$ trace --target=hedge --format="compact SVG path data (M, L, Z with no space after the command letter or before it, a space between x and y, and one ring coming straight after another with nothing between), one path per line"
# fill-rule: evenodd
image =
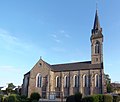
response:
M99 95L93 95L87 96L82 99L82 102L112 102L113 100L113 99L111 95L105 95L99 94L101 95L97 94Z
M110 95L103 95L103 98L104 102L113 102L113 97Z
M76 93L74 96L76 102L81 102L82 98L82 94L80 93Z
M84 97L82 100L82 102L95 102L94 99L94 97L92 96L86 96L88 97Z
M36 100L32 100L32 102L39 102Z
M30 102L30 99L28 98L26 97L28 96L22 95L21 96L19 95L18 94L17 98L19 101L20 102Z
M66 102L76 102L75 99L74 95L70 95L72 96L67 97Z
M37 100L37 101L41 98L39 93L35 92L33 92L30 96L31 101L36 100Z
M8 102L16 102L16 97L14 95L10 95L8 98Z

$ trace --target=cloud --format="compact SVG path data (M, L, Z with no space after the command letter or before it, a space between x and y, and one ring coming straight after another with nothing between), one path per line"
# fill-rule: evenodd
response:
M12 46L18 46L20 47L27 48L31 46L21 41L19 40L21 39L19 39L11 34L11 33L2 29L0 29L0 38L5 44L9 46L9 45Z
M34 49L32 48L36 49L34 45L31 43L27 43L21 40L15 36L14 35L16 34L13 34L5 30L1 29L0 30L0 46L4 48L9 51L21 54L25 52L23 51L27 51L27 52L31 50L29 49Z
M58 43L62 42L61 41L58 35L57 34L53 34L51 35L53 40Z
M67 31L63 30L58 31L60 32L60 33L63 37L70 38L70 35L65 32Z
M67 38L70 38L70 35L68 34L63 35Z
M58 43L62 43L64 41L64 39L66 39L66 38L70 38L70 35L65 32L65 30L60 30L52 34L51 34L51 36L54 41ZM64 39L63 38L64 38Z

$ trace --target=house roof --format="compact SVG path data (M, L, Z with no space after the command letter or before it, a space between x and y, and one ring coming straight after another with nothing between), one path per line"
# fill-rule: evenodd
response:
M6 90L6 89L8 86L9 85L2 87L1 90Z
M51 65L51 70L56 72L57 71L69 71L82 70L96 69L98 69L103 68L103 64L91 64L91 61L88 61L84 62L79 62L71 63L61 64Z
M103 63L99 64L91 64L91 61L79 62L70 63L60 64L51 65L44 61L44 63L46 63L51 70L52 71L56 72L63 71L70 71L83 70L89 70L92 69L90 70L95 69L99 69L103 68ZM30 71L25 74L23 75L27 75L30 74Z
M111 83L112 87L116 88L114 87L119 88L120 88L120 83Z

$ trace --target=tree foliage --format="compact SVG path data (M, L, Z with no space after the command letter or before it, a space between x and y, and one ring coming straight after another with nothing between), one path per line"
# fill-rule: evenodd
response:
M7 88L6 89L7 94L11 94L11 93L15 87L13 83L9 83Z
M37 102L40 98L40 94L36 92L33 92L30 96L30 98L33 102L33 100L37 100Z
M113 89L110 83L108 83L107 86L107 93L109 93L113 92Z

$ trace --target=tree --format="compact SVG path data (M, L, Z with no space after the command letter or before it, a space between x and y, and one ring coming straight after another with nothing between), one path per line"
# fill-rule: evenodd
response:
M113 92L113 89L110 83L108 83L107 86L107 93L109 93Z
M110 84L111 82L111 80L108 74L104 74L104 77L107 84Z
M7 94L11 94L11 93L15 87L13 84L14 83L9 83L7 88L6 89Z
M105 81L106 85L107 93L109 93L113 92L113 90L111 84L111 80L108 74L104 74Z

